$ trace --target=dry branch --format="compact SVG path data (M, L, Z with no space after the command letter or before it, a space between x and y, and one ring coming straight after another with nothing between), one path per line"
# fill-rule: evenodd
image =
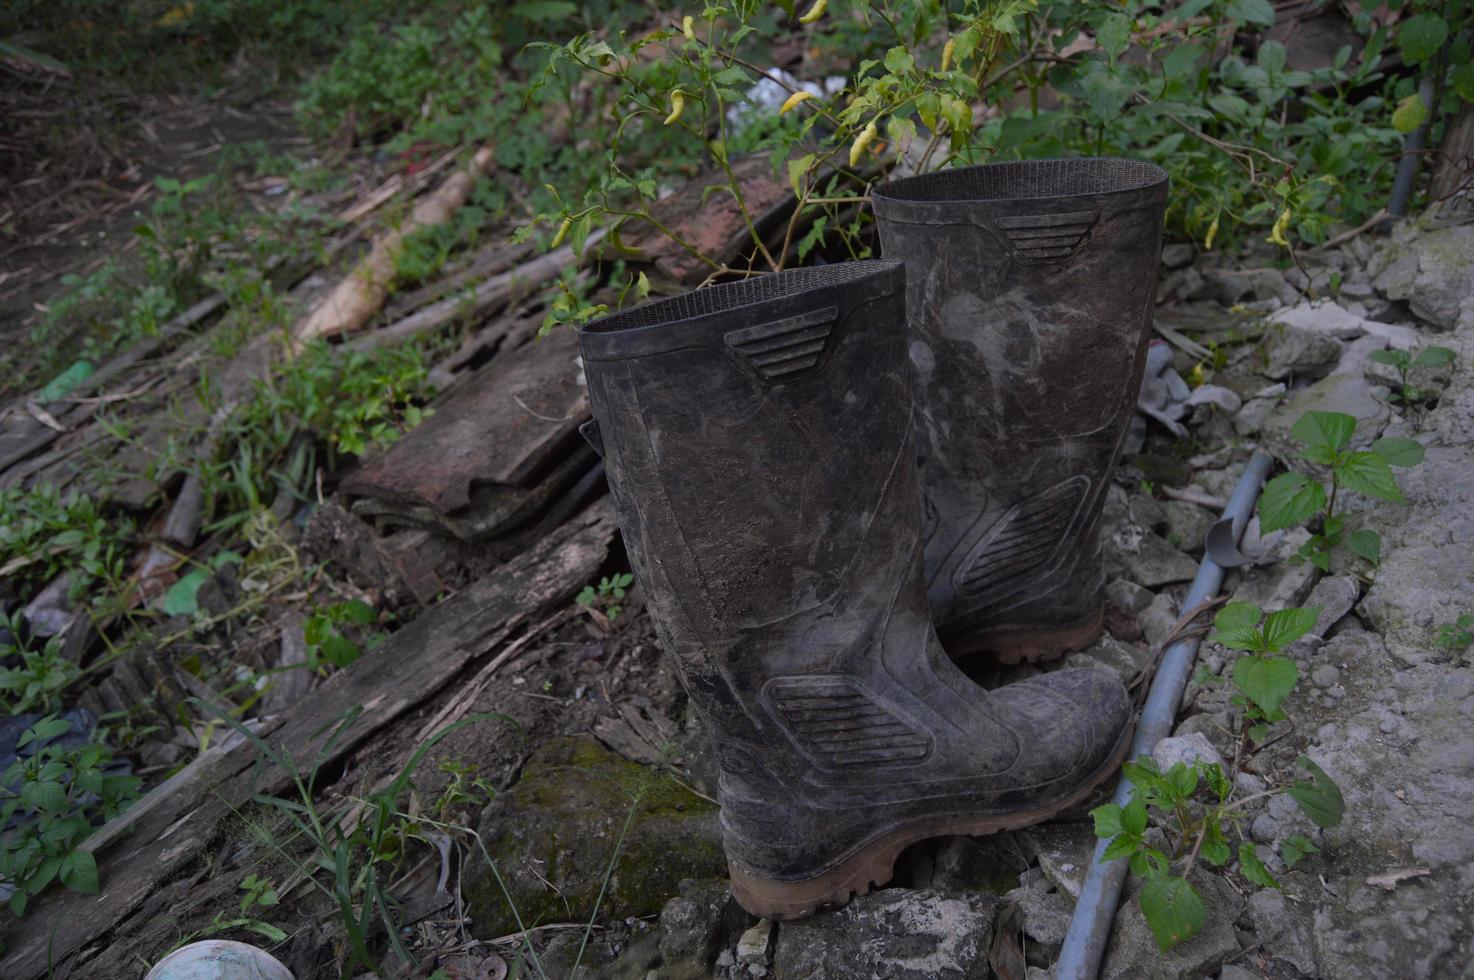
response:
M493 152L488 145L476 151L469 167L450 176L430 195L416 205L409 219L374 242L372 249L336 287L293 330L293 344L298 351L309 341L355 331L368 322L386 301L394 273L394 261L408 235L420 229L444 224L467 200L476 180L492 164Z
M513 269L485 280L468 296L451 297L432 304L404 319L350 342L356 349L368 350L400 342L432 331L461 316L480 316L510 302L522 291L555 279L566 268L576 264L577 258L571 247L565 246L524 263Z

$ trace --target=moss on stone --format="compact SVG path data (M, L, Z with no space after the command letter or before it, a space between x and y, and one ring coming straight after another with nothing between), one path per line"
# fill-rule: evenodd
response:
M674 895L681 879L720 876L725 870L715 806L669 776L627 761L585 736L549 741L529 759L517 784L487 807L481 818L480 834L511 895L511 906L481 857L469 867L464 885L476 935L491 938L518 930L539 923L587 920L594 910L605 875L609 872L609 885L599 912L601 918L654 915ZM617 844L620 848L611 873L609 866Z

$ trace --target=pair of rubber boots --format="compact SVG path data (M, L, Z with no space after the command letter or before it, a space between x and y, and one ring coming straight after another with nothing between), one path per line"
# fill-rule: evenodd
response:
M657 629L716 745L723 835L735 897L754 915L790 920L887 882L901 849L928 836L991 833L1041 822L1083 799L1121 763L1133 717L1127 693L1113 673L1071 668L985 691L953 663L952 656L989 651L1005 662L1055 657L1093 642L1100 630L1098 518L1140 386L1157 276L1167 175L1152 164L1111 158L1001 163L924 175L879 186L872 196L885 256L905 261L857 261L762 276L636 307L585 326L580 341L595 421L589 436L603 455L625 544Z

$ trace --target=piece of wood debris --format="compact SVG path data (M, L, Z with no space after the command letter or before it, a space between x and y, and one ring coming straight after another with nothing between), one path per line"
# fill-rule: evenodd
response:
M1403 881L1430 875L1431 869L1425 867L1421 868L1411 868L1393 869L1366 879L1367 884L1383 888L1388 891L1394 891L1398 884Z

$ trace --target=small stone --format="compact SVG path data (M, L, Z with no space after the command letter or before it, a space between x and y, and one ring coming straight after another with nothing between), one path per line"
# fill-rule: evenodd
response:
M1116 673L1124 683L1129 683L1150 667L1150 654L1135 644L1124 642L1106 632L1097 642L1086 649L1071 655L1071 659L1082 666L1088 660Z
M1341 681L1341 670L1332 664L1323 663L1315 666L1311 672L1311 680L1316 687L1324 689L1333 687Z
M1206 764L1216 763L1223 767L1224 761L1218 751L1204 734L1198 732L1183 736L1173 736L1160 740L1152 751L1152 757L1164 772L1179 761L1190 767L1194 762L1200 760Z
M1152 649L1156 649L1171 633L1179 617L1177 605L1170 595L1158 594L1154 598L1150 606L1138 615L1138 619L1148 644Z
M743 933L736 946L736 959L739 964L748 965L766 965L769 959L769 951L772 937L773 925L770 920L762 919Z
M1206 907L1205 921L1200 932L1165 952L1160 951L1135 897L1141 886L1133 881L1129 894L1123 897L1100 974L1101 980L1201 980L1239 952L1239 944L1233 924L1243 907L1243 899L1221 878L1212 873L1194 872L1191 881Z
M1321 639L1352 610L1360 596L1360 584L1354 577L1346 575L1323 578L1316 584L1305 601L1305 607L1320 609L1320 613L1310 635Z
M1173 540L1182 550L1201 554L1208 529L1219 517L1197 504L1174 500L1164 503L1163 508L1166 517L1169 540Z
M1396 731L1397 725L1396 721L1391 718L1384 718L1379 725L1379 730L1385 734L1390 734Z
M1315 585L1319 571L1308 562L1292 563L1281 561L1277 564L1247 568L1241 585L1233 592L1233 601L1251 603L1268 612L1301 606ZM1298 546L1298 542L1308 539L1308 534L1299 528L1285 535L1278 549L1282 558L1285 551L1292 553Z
M1250 894L1248 901L1248 909L1258 942L1272 956L1284 960L1307 977L1319 975L1308 913L1297 903L1287 901L1283 893L1274 889L1261 889Z
M1047 945L1056 946L1062 942L1072 916L1072 902L1058 892L1038 868L1031 868L1020 877L1021 886L1004 894L1004 900L1017 904L1022 914L1024 932L1033 941Z
M1280 323L1270 324L1252 359L1259 373L1266 377L1277 380L1299 377L1310 378L1325 377L1340 360L1342 349L1341 343L1332 337Z
M1279 827L1273 818L1265 813L1256 816L1251 824L1250 833L1254 840L1259 843L1270 843L1275 840L1279 832Z
M1164 267L1170 270L1174 270L1188 266L1193 262L1196 252L1194 246L1189 243L1171 243L1163 246L1161 256L1161 260Z
M1235 789L1244 796L1251 796L1263 792L1267 789L1267 783L1261 777L1241 770L1235 777L1234 782Z
M1092 826L1088 824L1059 823L1041 825L1023 832L1023 839L1033 849L1042 873L1055 887L1073 903L1079 896L1096 844Z
M1154 596L1151 591L1132 581L1122 578L1116 578L1106 584L1104 590L1107 599L1118 608L1131 613L1138 613L1151 604Z
M1205 711L1190 716L1177 725L1173 733L1175 737L1198 735L1205 737L1216 749L1221 758L1232 754L1234 745L1234 736L1227 713L1222 711Z
M1125 576L1145 587L1153 588L1172 583L1189 581L1196 575L1197 563L1170 544L1155 532L1136 526L1137 533L1126 536L1118 534L1109 536L1104 543L1108 562Z
M695 980L709 975L711 963L719 950L730 942L730 938L746 927L750 918L731 897L729 883L723 879L684 880L679 885L680 895L668 901L660 915L659 923L662 934L659 943L666 980Z

